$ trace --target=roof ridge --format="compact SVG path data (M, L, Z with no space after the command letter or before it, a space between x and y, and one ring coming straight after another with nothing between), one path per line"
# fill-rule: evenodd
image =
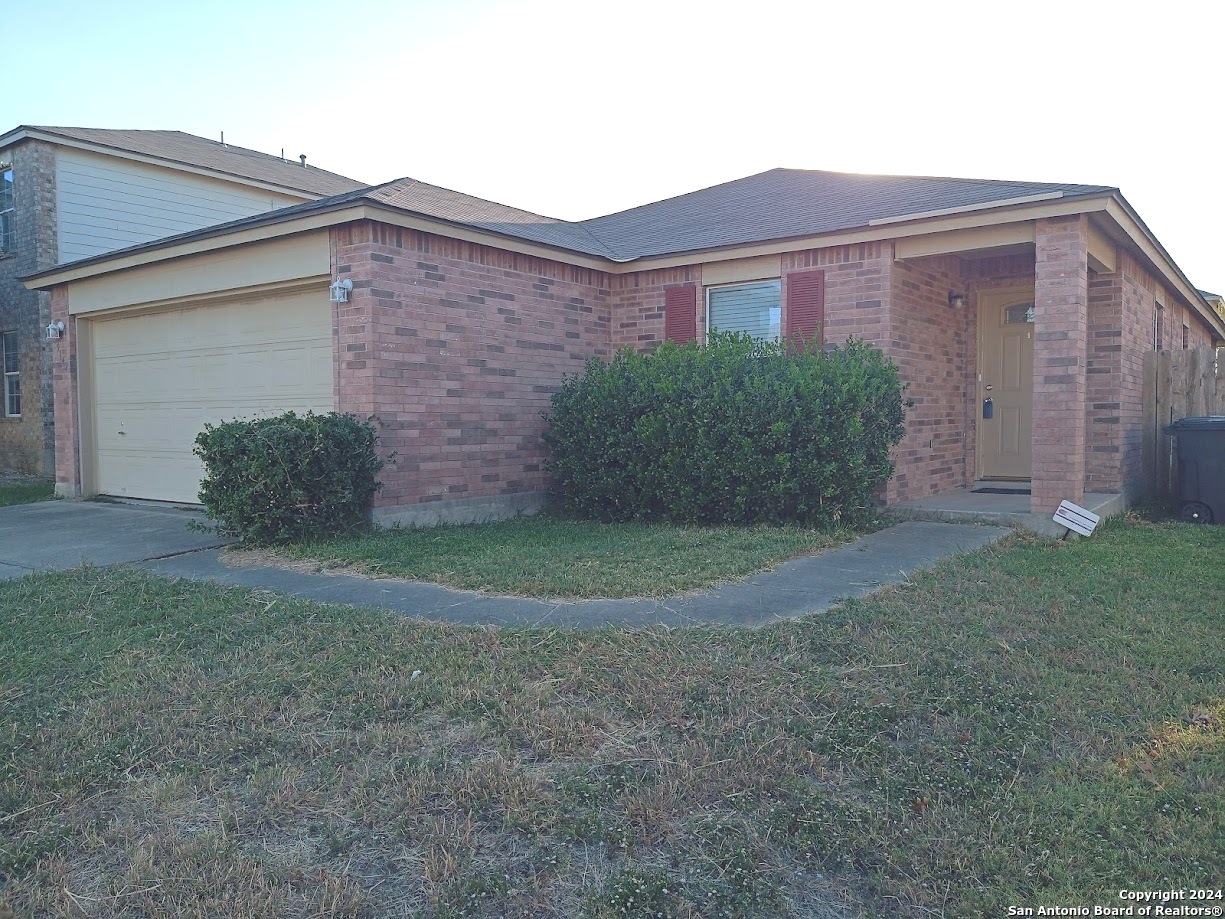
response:
M781 172L871 178L880 178L910 180L928 180L933 181L971 183L982 185L1038 185L1063 187L1074 186L1099 190L1106 189L1118 190L1116 186L1109 186L1080 183L1035 181L1031 180L992 179L952 176L919 175L894 173L863 173L832 170L805 169L790 167L779 167L768 172Z

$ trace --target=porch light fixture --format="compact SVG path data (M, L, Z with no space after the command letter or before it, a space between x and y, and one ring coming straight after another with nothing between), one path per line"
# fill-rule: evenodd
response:
M338 303L347 302L349 293L353 288L353 284L352 280L347 278L342 280L338 279L330 285L330 301Z
M46 339L49 341L59 340L62 336L65 330L65 323L62 321L56 321L49 324L46 328Z
M1031 304L1027 309L1025 315L1025 319L1027 323L1031 324L1035 323L1036 315L1035 307Z
M950 308L957 309L964 309L966 302L966 298L965 294L953 291L949 291L948 296L948 304Z

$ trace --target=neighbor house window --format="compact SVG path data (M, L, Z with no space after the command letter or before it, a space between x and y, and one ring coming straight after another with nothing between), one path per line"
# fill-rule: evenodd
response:
M765 341L779 341L781 333L781 281L775 280L708 288L707 293L707 325L709 329L727 332L742 332Z
M0 164L2 172L2 185L0 185L0 254L12 253L15 249L14 221L13 173L10 165Z
M1189 327L1184 324L1182 328L1182 350L1189 350Z
M20 378L18 337L16 331L2 332L2 344L4 387L4 403L5 415L9 417L20 417L21 411Z
M1163 351L1163 309L1159 304L1155 310L1154 338L1156 351Z

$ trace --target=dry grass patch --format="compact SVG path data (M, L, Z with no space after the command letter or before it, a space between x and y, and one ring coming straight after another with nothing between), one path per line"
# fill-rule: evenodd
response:
M831 532L797 526L707 527L666 524L600 523L544 514L498 522L457 526L387 530L325 542L297 544L270 550L231 550L226 557L231 564L274 564L298 569L425 581L460 589L503 595L555 599L654 597L707 589L723 582L740 579L791 558L823 550L854 539L859 533L845 528Z
M1119 888L1164 889L1220 883L1225 836L1225 640L1223 636L1225 529L1131 523L1067 547L1022 540L958 560L905 586L813 618L756 630L506 630L452 627L115 570L88 569L0 583L0 901L20 917L273 916L791 916L997 915L1008 905L1112 903Z

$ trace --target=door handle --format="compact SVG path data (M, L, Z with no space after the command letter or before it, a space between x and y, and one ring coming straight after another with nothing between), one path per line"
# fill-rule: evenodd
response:
M986 398L983 403L983 412L982 417L985 419L989 419L993 418L993 398Z

